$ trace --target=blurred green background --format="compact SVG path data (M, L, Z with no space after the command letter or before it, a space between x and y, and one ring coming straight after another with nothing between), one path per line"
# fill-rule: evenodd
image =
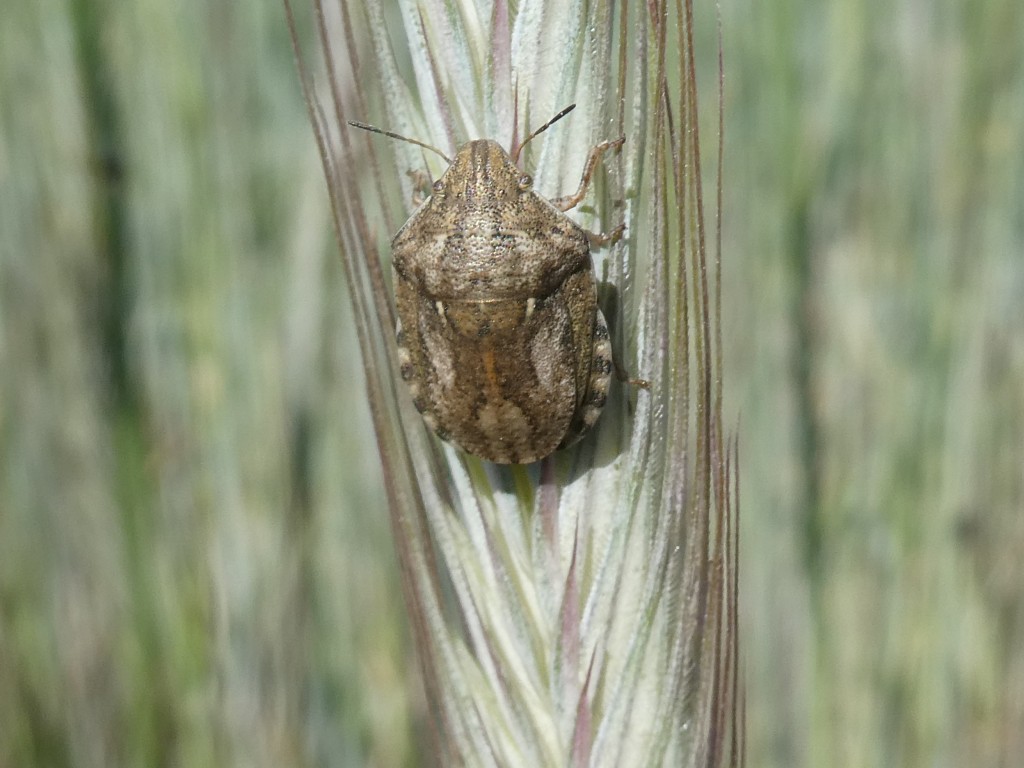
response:
M392 766L424 764L422 697L406 629L357 351L329 223L325 188L302 103L280 3L215 0L6 0L0 17L0 766ZM1018 766L1024 764L1024 78L1024 8L1018 0L787 0L725 3L721 7L725 60L724 329L728 417L742 432L743 653L746 672L750 766ZM707 168L714 157L716 52L715 7L696 4Z

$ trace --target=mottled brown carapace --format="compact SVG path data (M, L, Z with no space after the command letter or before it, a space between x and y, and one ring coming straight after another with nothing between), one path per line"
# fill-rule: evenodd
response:
M550 202L531 190L531 178L520 171L506 151L494 141L480 140L463 145L440 180L433 185L432 194L399 231L392 241L401 375L410 387L415 405L437 435L480 457L496 463L528 463L542 458L578 439L597 419L606 400L612 368L612 354L606 323L597 305L596 283L590 253L591 236L561 212L579 203L599 154L622 141L595 146L577 195Z

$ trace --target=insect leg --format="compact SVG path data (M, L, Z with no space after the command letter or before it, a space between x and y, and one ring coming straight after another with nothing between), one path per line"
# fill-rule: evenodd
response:
M585 195L594 171L604 152L610 149L620 147L625 141L625 136L614 140L602 142L591 149L577 191L572 195L560 197L552 200L552 204L563 212L571 209L578 205Z
M586 234L592 247L598 247L610 243L615 243L621 238L627 226L623 223L614 228L611 232L605 233L594 233L586 230Z
M413 185L412 203L415 208L420 205L431 195L431 181L429 175L421 169L407 171L407 174L412 181Z

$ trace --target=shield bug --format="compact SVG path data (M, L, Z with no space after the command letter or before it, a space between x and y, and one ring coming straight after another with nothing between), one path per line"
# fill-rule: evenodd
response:
M597 421L607 397L613 365L608 327L598 305L590 247L621 235L624 225L605 236L588 233L564 214L582 200L601 154L624 143L624 137L596 145L590 152L576 193L549 201L532 190L532 179L516 166L524 145L575 108L573 104L532 133L509 154L495 140L473 140L459 147L453 160L427 144L359 123L351 125L422 146L442 155L449 167L430 187L430 194L392 239L399 370L410 389L414 404L432 430L469 453L500 464L531 463L575 442Z

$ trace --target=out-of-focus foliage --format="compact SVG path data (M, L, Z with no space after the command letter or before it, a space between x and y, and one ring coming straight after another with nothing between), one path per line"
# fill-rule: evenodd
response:
M1024 385L1024 6L1012 0L893 2L787 0L740 4L722 3L727 75L725 347L733 402L742 402L744 595L751 765L762 766L1007 766L1024 764Z
M283 11L277 4L83 0L67 3L20 1L5 4L0 32L0 301L3 398L0 413L0 766L399 765L413 761L409 712L418 691L403 624L397 575L361 391L362 375L330 233L324 187L295 72Z
M420 695L409 653L362 382L327 217L326 196L298 87L281 7L274 3L12 0L0 17L0 765L418 765L415 726ZM744 620L751 766L1009 766L1024 762L1024 574L1024 494L1024 58L1024 9L1017 0L783 1L721 4L726 74L725 334L727 399L742 412ZM712 107L715 48L712 7L697 3L697 17L705 107Z

